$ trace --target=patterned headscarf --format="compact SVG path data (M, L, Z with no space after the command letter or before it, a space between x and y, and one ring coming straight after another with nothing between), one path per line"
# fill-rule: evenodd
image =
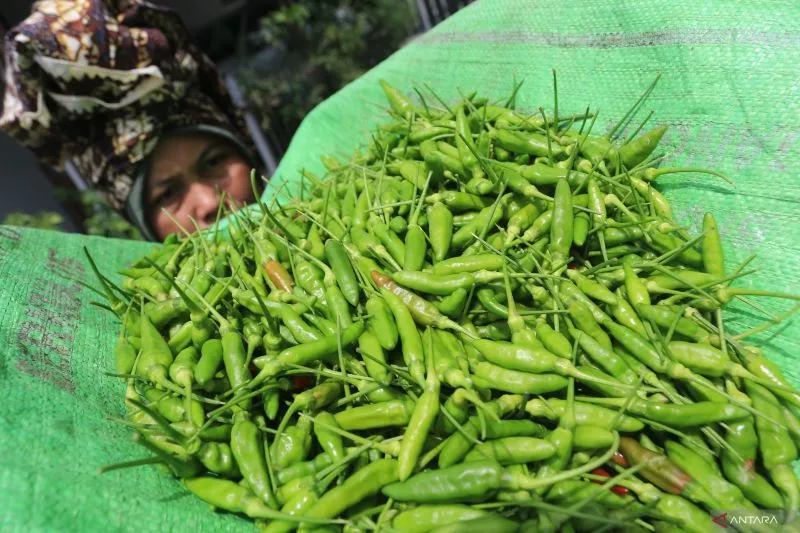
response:
M142 0L42 0L35 4L31 15L5 36L6 87L0 127L32 151L47 164L59 169L71 159L80 173L96 188L104 192L115 209L123 211L141 163L154 148L162 133L199 126L223 131L245 143L249 142L241 116L231 100L213 63L192 41L188 30L173 10Z

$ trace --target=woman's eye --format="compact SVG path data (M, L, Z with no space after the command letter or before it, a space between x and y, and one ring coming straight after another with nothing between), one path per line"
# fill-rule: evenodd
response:
M215 166L222 163L225 159L225 155L221 153L213 155L207 160L207 164L210 166Z
M207 167L211 167L212 168L217 166L223 163L227 159L228 155L225 151L222 151L214 153L207 158L205 163Z
M230 155L225 151L219 151L209 155L203 162L200 171L201 179L219 179L224 172L224 164Z
M162 191L157 198L157 204L163 205L175 200L178 197L180 190L179 186L171 185L162 190Z

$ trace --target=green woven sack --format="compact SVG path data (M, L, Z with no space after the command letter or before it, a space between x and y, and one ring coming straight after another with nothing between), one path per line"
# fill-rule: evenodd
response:
M347 155L367 141L370 130L382 119L386 105L377 81L382 78L410 93L412 86L431 85L446 102L473 88L494 99L508 95L514 78L526 80L517 100L520 108L534 111L541 105L552 111L552 67L558 71L560 113L582 112L588 104L600 109L600 126L621 116L659 71L663 76L646 109L655 109L654 122L671 125L664 141L670 165L713 167L735 178L735 188L708 176L683 174L663 178L658 184L675 206L679 220L696 231L703 212L713 211L719 223L731 266L756 252L758 273L740 284L778 291L798 292L800 253L796 236L800 234L800 100L797 96L796 66L800 61L800 6L797 2L634 0L625 3L578 0L560 5L532 0L484 0L473 4L411 44L319 106L302 124L272 184L288 181L287 189L295 191L300 168L321 172L320 154ZM113 369L111 354L119 326L112 315L89 303L100 298L77 281L94 282L82 251L85 245L108 275L147 251L151 245L0 227L0 466L0 530L12 532L63 531L214 531L253 530L250 524L234 516L215 514L166 474L150 466L98 475L97 466L146 455L130 438L132 432L107 419L122 416L122 383L103 374ZM758 336L770 358L778 362L794 385L800 385L800 366L793 360L800 344L800 326L789 322ZM728 311L728 327L740 332L762 321L763 314L742 306ZM780 315L792 306L788 302L762 299L758 302L768 311Z

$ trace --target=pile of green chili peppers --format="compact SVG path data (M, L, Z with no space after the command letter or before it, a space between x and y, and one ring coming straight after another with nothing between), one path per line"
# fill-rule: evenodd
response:
M714 531L713 515L771 510L783 524L737 523L741 532L795 528L800 489L792 467L800 440L800 396L775 365L743 340L787 317L772 317L762 326L735 335L725 327L721 310L729 302L756 296L797 297L730 286L748 267L726 268L715 218L706 213L700 235L688 235L652 182L661 174L706 170L659 167L654 152L667 127L621 136L650 89L608 134L593 134L597 113L562 116L517 111L514 96L497 104L470 93L450 106L440 99L413 101L382 81L392 116L348 162L325 157L326 176L303 172L300 196L236 212L225 235L218 229L173 237L127 269L119 287L96 270L108 307L124 322L115 351L117 375L126 381L127 420L148 455L104 470L156 463L169 469L188 489L216 509L248 516L264 531L524 531Z

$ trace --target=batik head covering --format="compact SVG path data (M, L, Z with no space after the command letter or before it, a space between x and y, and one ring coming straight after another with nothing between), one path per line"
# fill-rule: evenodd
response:
M114 208L124 213L126 204L143 162L164 133L196 129L223 132L242 143L249 142L243 122L213 63L193 42L187 29L174 11L144 0L45 0L35 3L30 17L5 35L6 85L0 127L32 151L44 162L60 170L69 159L91 185L104 193Z

